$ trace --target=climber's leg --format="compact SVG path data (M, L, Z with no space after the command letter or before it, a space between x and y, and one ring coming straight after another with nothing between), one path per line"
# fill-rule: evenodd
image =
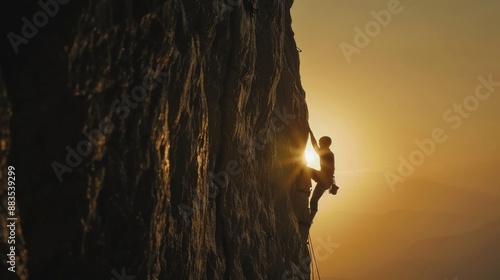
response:
M310 201L310 204L311 217L310 219L312 224L313 219L316 214L318 210L318 202L325 190L325 188L320 184L316 184L315 188L314 189L313 194Z
M319 182L320 178L320 171L317 170L313 168L308 168L310 177L312 177L310 178L316 182Z

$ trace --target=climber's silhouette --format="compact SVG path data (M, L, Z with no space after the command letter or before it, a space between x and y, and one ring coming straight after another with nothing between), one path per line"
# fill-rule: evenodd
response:
M311 142L313 147L320 158L320 167L321 167L319 171L309 167L309 172L312 179L317 183L314 190L310 202L311 217L310 215L311 224L315 215L318 210L318 202L325 190L330 189L330 193L334 195L336 194L339 187L336 184L334 175L335 169L335 164L334 155L330 149L330 146L332 142L331 138L326 136L319 138L319 146L311 130L309 129L311 137Z

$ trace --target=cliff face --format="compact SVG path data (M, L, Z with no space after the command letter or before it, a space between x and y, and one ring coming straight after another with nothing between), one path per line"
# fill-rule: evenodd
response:
M105 0L80 3L59 4L59 11L36 37L27 43L20 45L17 55L8 41L3 41L2 50L12 53L2 58L2 74L8 100L12 107L12 117L8 113L8 102L2 102L2 123L10 118L10 128L3 127L9 164L16 167L18 212L17 273L21 279L109 279L127 275L142 279L289 279L294 275L308 279L307 230L297 222L306 221L308 214L307 193L310 183L303 173L304 165L301 156L307 140L307 108L299 74L299 59L291 28L291 0L263 1L186 1L174 0L124 1ZM30 10L23 6L9 19L12 32L21 33L23 13L30 19L37 6L32 5ZM1 180L5 181L6 162L2 161ZM13 276L2 268L0 276ZM6 216L4 203L1 216Z

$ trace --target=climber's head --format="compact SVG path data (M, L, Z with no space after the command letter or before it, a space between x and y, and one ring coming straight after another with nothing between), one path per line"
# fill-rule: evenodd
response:
M332 143L332 142L331 138L327 136L324 136L319 139L319 147L322 149L328 149Z

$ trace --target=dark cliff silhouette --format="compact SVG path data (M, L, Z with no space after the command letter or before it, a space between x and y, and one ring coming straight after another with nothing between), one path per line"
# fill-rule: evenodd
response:
M2 24L0 98L2 196L5 192L7 165L16 167L17 275L20 279L108 279L125 274L141 279L279 279L299 273L302 278L308 278L307 227L299 223L308 219L308 196L310 181L301 158L308 136L308 113L299 73L299 58L291 27L291 0L265 1L212 1L118 1L111 0L82 2L60 1L44 25L30 31L22 17L32 20L35 13L44 9L37 3L20 2L8 10L2 2ZM2 253L0 279L14 276L4 266L7 260ZM2 251L8 247L4 234L1 240ZM1 216L8 215L2 199Z

